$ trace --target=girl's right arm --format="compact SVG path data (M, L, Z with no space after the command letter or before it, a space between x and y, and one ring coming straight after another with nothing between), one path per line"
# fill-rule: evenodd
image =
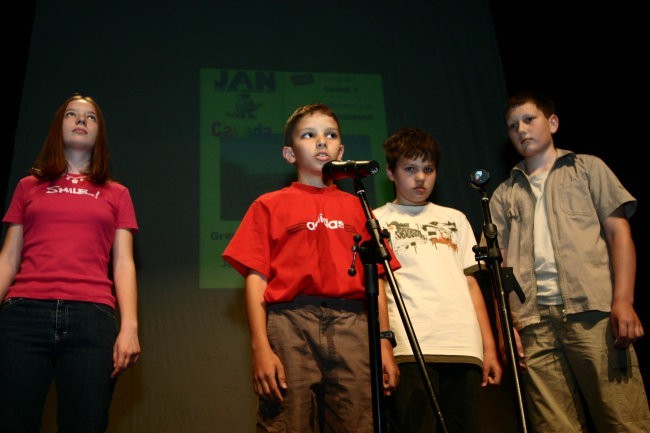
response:
M0 301L4 300L9 287L12 283L21 263L21 253L23 245L23 225L12 223L8 227L2 249L0 252Z

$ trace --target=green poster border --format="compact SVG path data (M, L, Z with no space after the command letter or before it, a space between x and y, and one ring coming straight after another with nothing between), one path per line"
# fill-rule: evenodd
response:
M343 159L366 160L373 159L379 162L381 169L379 174L364 180L364 184L372 183L374 197L369 197L372 206L384 203L392 198L392 188L386 179L382 144L386 137L386 120L381 75L375 74L291 72L204 68L200 70L200 121L199 264L199 289L222 289L243 288L243 277L220 257L241 219L232 217L234 205L238 215L245 211L241 203L223 202L222 191L234 191L251 192L244 186L249 177L260 179L269 178L269 191L287 185L295 174L294 168L283 162L281 154L283 126L287 118L298 106L314 102L322 102L331 107L339 119L345 151ZM230 167L234 164L245 168L225 172L224 167ZM281 186L276 179L288 178ZM349 143L365 143L356 147ZM221 216L225 213L230 215L226 220Z

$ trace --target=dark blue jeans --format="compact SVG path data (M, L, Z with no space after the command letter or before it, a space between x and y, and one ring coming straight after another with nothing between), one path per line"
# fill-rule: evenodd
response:
M85 302L13 298L5 301L0 309L0 433L39 433L42 414L49 387L54 379L56 392L58 433L104 433L108 425L109 409L115 382L110 376L113 369L112 352L117 333L114 310L107 305Z

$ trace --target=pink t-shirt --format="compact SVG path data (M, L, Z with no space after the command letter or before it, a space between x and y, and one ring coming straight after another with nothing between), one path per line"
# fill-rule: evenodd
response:
M60 299L103 303L115 307L115 300L112 281L109 276L110 253L117 228L138 230L133 204L128 189L119 183L109 182L103 185L96 185L86 180L84 175L64 175L56 181L39 180L33 176L23 177L18 184L3 222L23 224L23 244L21 264L13 283L9 288L7 298L23 297L37 299Z

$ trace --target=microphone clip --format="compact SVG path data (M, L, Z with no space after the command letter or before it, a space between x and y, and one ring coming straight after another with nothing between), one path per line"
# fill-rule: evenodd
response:
M353 238L354 240L354 244L352 247L353 254L352 261L350 268L348 270L348 275L352 277L356 275L357 271L356 270L356 262L357 254L360 248L360 242L362 238L360 234L355 234Z

